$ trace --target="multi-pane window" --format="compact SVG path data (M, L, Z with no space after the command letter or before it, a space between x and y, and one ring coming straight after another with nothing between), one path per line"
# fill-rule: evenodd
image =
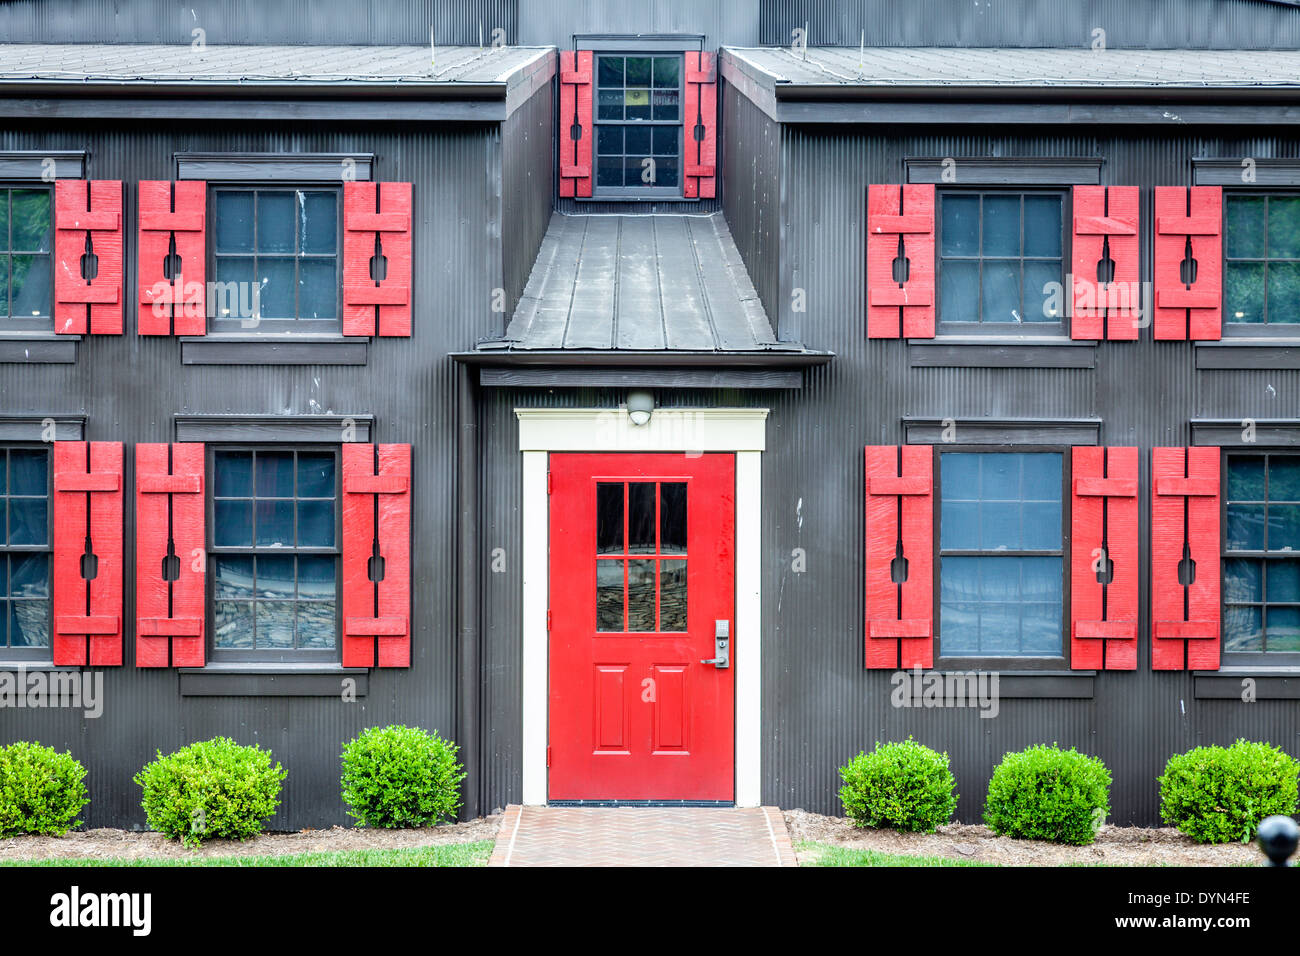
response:
M1300 329L1300 195L1226 195L1225 199L1224 288L1224 318L1226 331L1242 334L1278 332Z
M630 481L597 483L596 574L596 630L604 632L679 632L687 629L687 483L679 482Z
M680 54L645 56L598 54L596 90L596 188L598 193L636 195L680 195L682 183L681 172L682 94L683 62Z
M50 565L51 559L49 454L43 448L0 447L0 502L3 506L4 528L0 553L0 656L12 659L49 658L51 643L51 606Z
M953 325L952 332L978 330L1031 332L1035 334L1058 334L1063 327L1061 286L1063 282L1064 194L1057 192L1002 192L943 191L940 195L939 260L939 322Z
M1259 654L1300 654L1300 453L1229 454L1226 461L1225 542L1223 569L1223 648L1226 653Z
M35 331L52 329L52 211L51 192L48 188L14 187L0 186L0 329L8 331Z
M337 452L333 449L256 448L215 450L212 465L211 563L214 659L277 660L336 659L338 643L338 481Z
M212 278L217 283L213 295L211 329L218 332L283 331L334 333L340 331L340 281L339 277L340 215L339 192L333 189L309 188L222 187L212 189L213 240L212 245Z
M946 452L940 454L940 637L941 657L1025 658L1062 656L1063 582L1063 455L1058 452Z

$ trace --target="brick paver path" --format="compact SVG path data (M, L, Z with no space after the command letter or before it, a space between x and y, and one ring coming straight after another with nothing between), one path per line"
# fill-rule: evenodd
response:
M507 808L489 866L797 866L784 820L778 808L521 807L515 804Z

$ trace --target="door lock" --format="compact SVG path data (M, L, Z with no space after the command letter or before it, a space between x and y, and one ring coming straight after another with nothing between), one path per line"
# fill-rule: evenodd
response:
M730 620L715 620L715 657L711 659L700 660L702 664L713 664L716 669L725 669L730 667Z

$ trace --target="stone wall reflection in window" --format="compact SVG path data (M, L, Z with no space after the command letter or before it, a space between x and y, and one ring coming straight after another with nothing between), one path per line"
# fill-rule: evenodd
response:
M1225 331L1237 334L1292 334L1300 330L1300 195L1227 195L1225 199L1225 236L1224 319Z
M1226 653L1263 654L1300 654L1300 455L1284 453L1228 454L1223 592L1223 648Z
M48 188L0 188L0 331L48 331L53 329L52 312L52 216L51 193Z
M1058 453L942 453L941 460L940 565L940 638L943 657L1054 657L1062 654L1063 577L1062 514L1062 455Z
M1046 334L1060 334L1063 327L1061 288L1063 280L1063 194L1047 192L990 192L944 191L940 194L939 254L940 258L939 321L953 333L976 331Z
M336 656L338 550L336 544L337 485L336 454L330 449L261 449L217 450L214 454L212 558L214 656L230 659L308 659Z
M687 628L687 485L683 482L598 482L596 506L596 630L604 632L680 632Z
M341 331L338 259L340 221L338 192L328 189L258 188L214 188L213 193L213 278L216 283L211 330L218 332L300 332L337 333Z

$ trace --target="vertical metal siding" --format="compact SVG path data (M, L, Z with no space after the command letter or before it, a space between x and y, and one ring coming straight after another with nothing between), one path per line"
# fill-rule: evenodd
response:
M554 83L538 90L505 121L501 133L502 165L501 179L503 214L502 249L505 309L498 317L500 328L492 330L492 334L502 333L524 287L549 222L554 188Z

